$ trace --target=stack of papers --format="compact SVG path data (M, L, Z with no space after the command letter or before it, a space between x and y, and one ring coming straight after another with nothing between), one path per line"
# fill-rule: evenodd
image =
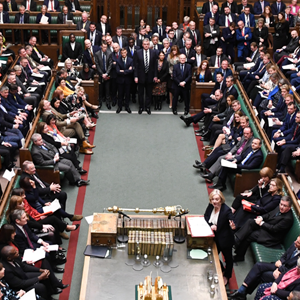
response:
M59 209L61 208L61 206L58 200L59 199L55 199L49 206L44 206L43 209L44 213L52 212L53 213Z
M35 262L45 258L46 252L41 248L39 248L35 250L31 249L26 249L24 252L23 258L22 261L30 261Z
M191 234L192 237L214 237L214 234L207 222L205 221L204 216L187 216L186 218Z
M225 159L222 159L221 162L222 167L232 168L235 169L237 168L237 164L233 162L229 161Z

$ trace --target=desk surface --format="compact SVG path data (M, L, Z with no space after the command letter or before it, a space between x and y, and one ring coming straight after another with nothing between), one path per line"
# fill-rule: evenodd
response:
M80 296L80 299L90 300L107 299L134 299L135 295L135 285L144 280L144 278L152 272L153 282L157 275L161 276L164 282L172 287L172 300L187 299L192 300L201 299L210 299L210 285L207 279L207 273L208 269L213 269L213 272L218 274L220 285L216 285L216 292L213 299L219 300L223 300L227 299L226 291L224 285L216 246L213 247L214 260L214 264L209 264L207 260L197 260L187 259L187 250L186 243L183 244L174 244L174 247L173 260L179 264L178 268L174 268L168 273L160 272L160 268L153 267L154 257L150 257L151 265L140 271L134 271L131 266L125 264L129 257L127 253L127 248L117 249L112 250L112 259L104 259L89 257L85 257ZM90 237L88 237L88 245L90 242Z

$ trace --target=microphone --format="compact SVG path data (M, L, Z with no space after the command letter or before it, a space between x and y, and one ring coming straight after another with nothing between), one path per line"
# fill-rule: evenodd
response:
M189 213L188 209L187 211L184 212L180 214L178 214L174 217L179 217L185 215Z
M119 214L123 215L123 216L128 218L130 221L131 219L128 215L121 211L118 211Z

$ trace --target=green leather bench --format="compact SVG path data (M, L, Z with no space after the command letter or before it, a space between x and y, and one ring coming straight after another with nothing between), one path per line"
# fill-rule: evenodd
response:
M269 248L255 242L252 242L250 246L254 256L255 262L270 262L268 263L276 262L284 253L287 250L300 234L300 221L293 208L292 209L292 210L294 218L294 222L292 227L287 233L284 239L283 244L280 245L280 249Z

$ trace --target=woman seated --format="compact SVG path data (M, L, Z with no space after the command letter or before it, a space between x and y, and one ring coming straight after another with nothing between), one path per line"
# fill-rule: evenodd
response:
M91 69L90 68L88 64L86 63L82 65L84 66L83 67L81 71L79 72L78 77L83 80L93 80L94 78L94 71Z
M258 186L254 187L253 189L255 192L255 197L251 197L253 192L247 191L239 196L235 199L232 205L232 211L234 212L236 229L238 229L243 226L248 219L253 219L260 215L270 212L278 206L281 198L283 195L282 187L283 189L283 184L281 180L277 178L271 179L269 183L268 180L272 173L270 169L263 172L261 171L265 178L261 175L262 179L258 182ZM262 188L266 189L265 186L269 184L269 189L260 196ZM243 200L248 201L252 205L243 204Z
M65 68L67 72L69 80L80 81L78 77L78 70L75 68L73 68L72 60L68 58L68 59L65 60Z
M197 70L197 74L196 79L197 82L212 82L212 76L211 72L209 68L209 64L208 60L203 60L199 66Z
M63 91L64 98L65 97L75 94L74 93L74 91L70 89L66 86L66 82L64 78L59 78L58 80L58 84L57 89ZM75 89L77 86L76 84Z
M79 166L80 162L77 158L74 149L74 144L70 144L70 138L65 137L56 127L56 119L55 115L49 115L46 120L46 122L41 122L37 124L37 128L36 132L41 134L42 139L56 147L59 152L61 157L65 158L71 161L80 174L84 174L88 172L84 170Z
M290 294L294 291L300 291L300 257L297 261L297 266L286 272L280 274L274 282L266 283L261 284L258 288L256 295L254 299L257 300L277 300L294 299L290 298Z

